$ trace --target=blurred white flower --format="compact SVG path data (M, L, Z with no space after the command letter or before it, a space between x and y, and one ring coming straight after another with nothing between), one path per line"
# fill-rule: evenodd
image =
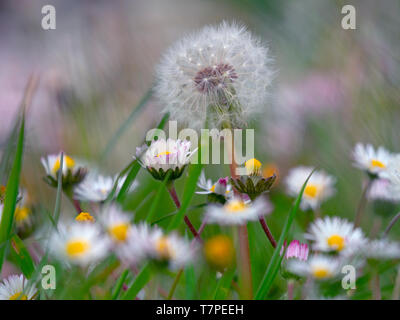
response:
M323 219L318 219L312 223L307 234L305 236L306 239L313 241L313 250L327 252L335 252L347 255L353 253L366 243L366 239L362 231L360 228L354 228L354 224L338 217L326 217Z
M381 260L400 259L400 244L397 242L390 241L386 239L380 239L378 240L374 240L370 241L363 246L361 252L366 258L376 260Z
M22 275L12 275L5 279L0 284L0 300L30 300L34 299L37 292L36 288L32 286L27 288L28 280Z
M386 171L391 160L393 156L389 151L382 147L375 150L371 144L364 145L360 143L357 143L354 149L352 154L354 162L354 166L365 171L370 174L376 176L376 175L381 176Z
M246 124L248 116L252 116L265 106L268 95L267 89L271 83L272 75L268 53L268 49L244 27L224 22L217 26L208 26L178 41L167 51L157 69L158 84L155 89L156 94L165 106L164 111L171 113L171 118L187 124L193 128L199 128L203 126L207 118L211 121L211 125L219 125L224 121L230 121L234 126Z
M118 206L114 205L108 205L102 209L102 211L99 216L99 221L103 226L113 242L119 244L127 241L129 234L131 230L131 224L132 216L127 213L122 211Z
M338 259L336 258L320 255L315 255L310 257L307 261L302 261L297 259L293 259L289 260L287 267L288 271L299 276L306 277L311 277L316 280L325 280L330 279L336 276L340 271L340 267L341 265Z
M208 223L216 223L222 225L241 225L245 224L249 221L255 221L272 211L272 205L266 200L261 197L257 198L254 202L244 201L237 197L233 197L226 202L223 206L221 205L212 204L208 206L206 211L205 218Z
M389 180L387 179L375 179L372 183L372 184L367 195L368 199L373 200L382 200L392 202L399 202L400 200L400 184L398 187Z
M89 171L89 172L81 183L78 184L74 189L74 198L81 201L96 202L101 202L107 199L113 189L116 182L117 182L115 193L117 195L127 177L125 175L118 180L118 176L113 177L109 176L105 176L97 173L98 172ZM130 190L134 189L138 185L137 181L134 181L130 189Z
M106 256L108 253L110 243L107 237L104 237L99 227L93 223L82 223L76 222L68 226L62 224L58 226L58 231L54 231L50 239L50 249L51 253L66 264L76 264L84 267L97 262Z
M308 182L304 191L300 206L304 211L310 208L314 210L318 209L322 202L331 197L335 192L334 185L337 179L320 170L313 173ZM291 169L286 178L285 181L288 194L292 196L297 197L299 194L303 185L311 173L314 168L301 166Z

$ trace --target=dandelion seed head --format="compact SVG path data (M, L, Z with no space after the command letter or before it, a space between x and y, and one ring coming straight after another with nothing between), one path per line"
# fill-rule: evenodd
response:
M259 111L265 106L268 95L268 88L272 79L272 72L267 48L244 27L233 23L224 22L217 26L207 26L199 31L189 35L178 41L166 52L157 68L157 84L155 93L164 105L164 112L170 112L171 118L186 124L193 128L198 128L204 125L207 115L213 125L218 126L228 118L235 127L244 125L248 117Z

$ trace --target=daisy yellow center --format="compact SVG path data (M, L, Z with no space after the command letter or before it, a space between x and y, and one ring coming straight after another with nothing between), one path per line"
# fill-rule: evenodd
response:
M29 216L30 212L29 208L25 207L17 207L15 211L15 218L16 222L21 222L26 220Z
M241 200L235 200L228 202L225 206L226 210L230 212L237 212L245 210L247 207L247 205Z
M375 159L372 159L371 162L371 167L374 168L380 168L382 169L386 167L386 165L380 161Z
M205 243L204 250L205 256L208 262L217 267L223 269L231 265L234 259L235 254L234 253L234 248L231 239L226 236L220 235L212 238Z
M327 241L328 245L333 248L337 250L337 251L341 251L344 248L345 244L345 240L342 236L335 234L331 236L327 239Z
M11 296L10 296L9 300L15 300L19 299L20 300L27 300L27 295L22 294L22 292L18 292L16 293Z
M312 275L317 279L325 279L331 277L332 274L331 273L327 268L323 267L314 267L312 271Z
M156 245L156 249L158 253L162 258L167 259L171 258L173 253L168 239L167 237L162 237L157 241Z
M308 184L304 190L304 194L309 197L312 198L314 198L318 196L319 190L318 186L317 186L313 184Z
M66 251L69 257L74 258L76 258L83 255L84 254L89 250L90 246L90 244L85 240L71 240L67 243L66 247Z
M252 159L250 159L245 162L245 166L246 170L249 175L256 174L258 174L262 165L260 161L254 158Z
M70 157L66 155L64 155L63 160L63 166L66 166L66 168L70 169L75 166L75 161ZM59 157L54 164L53 169L52 167L52 172L55 173L60 169L60 157Z
M156 157L166 156L171 154L171 152L167 151L163 151L165 152L162 152L156 155Z
M89 214L91 213L86 212L82 212L74 219L77 221L81 221L79 222L86 221L93 222L95 221L94 217Z
M112 226L109 230L110 234L114 237L115 240L122 242L126 240L128 235L128 231L130 226L128 223L122 223Z
M215 192L215 185L213 185L210 189L211 192Z

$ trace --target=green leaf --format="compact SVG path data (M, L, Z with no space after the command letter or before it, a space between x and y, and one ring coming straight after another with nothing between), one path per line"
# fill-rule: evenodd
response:
M150 280L152 275L151 270L150 264L146 264L141 270L135 278L132 284L122 297L122 300L132 300L136 297L139 292Z
M191 300L194 299L196 292L196 279L195 275L194 266L191 264L184 269L185 282L186 286L186 298L187 300Z
M260 300L264 298L267 294L279 270L284 253L280 256L280 252L285 240L287 237L292 223L300 205L304 190L306 186L308 181L315 170L315 168L308 177L304 183L300 192L287 218L276 248L275 249L272 257L262 281L259 287L255 296L255 300Z
M118 297L123 286L124 282L126 279L129 273L129 269L125 269L120 276L114 289L112 295L112 300L116 300Z
M154 200L153 201L148 214L145 221L150 223L153 219L155 213L159 205L159 203L162 197L163 192L167 184L172 173L172 171L169 171L166 175L163 181L160 185L157 191L157 193Z
M150 88L144 95L141 99L136 107L117 130L111 138L107 144L101 156L101 159L104 160L112 150L115 146L120 138L130 126L131 124L141 112L143 110L147 103L150 99L152 95L152 88Z
M137 175L141 167L141 166L137 160L135 160L123 184L118 194L116 199L118 202L122 202L127 193L128 193L129 189Z
M14 215L18 193L20 174L22 167L22 162L24 143L24 139L25 119L24 114L22 116L16 152L12 167L6 188L4 204L2 216L0 224L0 244L7 244L11 234L13 222ZM0 272L2 267L5 257L7 245L0 247Z
M11 253L15 259L22 272L28 280L30 278L34 271L35 270L34 263L26 247L23 242L18 236L19 235L14 234L11 239L11 249L12 247Z
M12 130L6 141L5 147L3 152L2 155L0 165L0 183L3 184L6 180L6 173L9 168L11 159L15 150L15 143L18 136L18 132L20 124L20 118L18 117L15 122Z

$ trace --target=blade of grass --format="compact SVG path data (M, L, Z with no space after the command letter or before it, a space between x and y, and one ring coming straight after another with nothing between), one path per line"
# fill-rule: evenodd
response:
M292 223L300 205L304 190L306 186L308 181L315 170L315 168L308 177L304 183L300 192L287 218L283 229L276 248L275 247L274 252L265 274L263 278L255 296L255 300L260 300L264 298L267 294L279 270L280 265L284 254L280 255L280 252L285 240L287 237Z
M24 274L27 279L29 279L35 270L34 263L26 247L23 242L18 236L19 235L14 234L11 238L11 242L12 246L11 254L15 256L14 257L23 274Z
M60 211L62 192L62 178L63 166L64 154L65 153L61 152L60 161L60 166L58 174L58 181L56 198L54 211L53 214L53 218L55 226L57 226L58 220L60 215Z
M129 273L129 269L125 269L120 276L114 289L112 295L111 299L114 300L116 300L118 297L123 286L124 282L126 279Z
M186 298L187 300L191 300L194 299L196 291L196 278L194 268L195 267L191 264L184 269L185 280L186 288Z
M11 132L6 141L5 147L2 156L0 164L0 183L3 184L7 177L6 178L6 173L10 165L10 162L14 152L15 146L15 142L17 138L20 124L20 119L18 116L17 119Z
M18 193L20 174L22 167L22 162L24 143L25 118L23 112L22 116L16 152L12 167L6 188L4 204L2 216L0 224L0 243L7 243L10 237L11 232L12 228L14 215ZM0 272L2 267L5 257L7 245L0 248Z
M117 130L113 135L107 144L101 156L101 161L104 161L115 146L120 138L130 126L131 124L141 112L143 110L147 103L150 99L152 95L152 86L144 95L141 99L136 107Z
M169 171L163 181L160 185L157 191L157 193L154 200L153 201L148 214L146 218L146 222L151 222L154 216L159 205L160 200L162 195L169 180L170 174L171 176L172 171Z
M215 291L213 297L214 300L221 300L226 299L227 295L228 295L231 284L235 274L235 270L233 268L230 270L225 271L222 276L219 280Z
M146 264L137 275L133 281L132 285L131 285L122 297L122 300L132 300L136 297L139 292L150 280L152 275L150 265Z
M151 225L157 224L167 219L171 218L177 214L178 212L178 210L175 211L160 218L152 222L151 221ZM207 203L202 203L204 204L195 205L188 208L187 211L188 212L207 206Z

